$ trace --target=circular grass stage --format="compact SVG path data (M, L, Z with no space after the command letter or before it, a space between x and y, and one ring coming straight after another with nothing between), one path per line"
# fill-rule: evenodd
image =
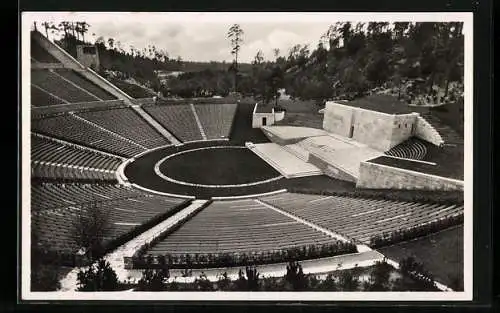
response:
M155 171L157 175L167 180L181 184L192 186L200 186L216 188L223 187L235 187L256 185L275 180L280 178L280 174L263 161L246 147L236 146L216 146L210 147L196 148L179 152L168 156L158 162L155 166Z
M236 146L224 141L200 142L188 143L181 146L171 146L151 151L139 157L125 167L124 172L129 182L149 190L159 192L187 196L192 196L203 199L215 197L242 196L270 192L282 189L282 181L287 180L273 168L247 148L243 146Z

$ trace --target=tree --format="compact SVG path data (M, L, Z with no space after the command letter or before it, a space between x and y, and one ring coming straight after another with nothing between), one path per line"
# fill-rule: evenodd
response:
M332 273L329 273L324 280L320 283L319 288L320 290L331 291L337 291L339 290L338 285L336 281L336 275Z
M354 269L341 271L338 278L339 282L340 289L343 291L356 291L358 288L360 284L359 277L359 268L355 267Z
M113 50L114 48L114 42L115 42L113 38L109 37L111 38L108 38L107 42L110 49Z
M43 28L44 26L45 32L47 39L49 39L49 32L47 31L57 29L53 22L45 22L47 21L43 22L42 23Z
M390 290L390 275L393 269L385 260L381 262L377 261L371 271L370 276L368 280L365 284L365 291L386 291Z
M231 281L228 276L226 271L224 273L219 275L218 277L217 286L217 290L222 291L226 291L230 289Z
M215 288L213 288L213 283L209 280L208 279L205 273L202 272L195 280L194 284L195 284L197 290L206 291L211 291Z
M167 282L170 276L169 270L167 268L163 269L156 270L152 269L147 269L143 271L141 279L138 282L137 290L142 291L161 291L165 290Z
M236 93L237 89L237 85L238 65L238 55L240 50L243 43L243 38L244 32L241 28L239 24L233 24L229 29L227 36L229 38L231 45L231 53L234 57L234 90Z
M116 272L111 268L110 263L102 258L97 261L97 265L91 265L86 271L81 269L77 275L78 291L113 291L118 290L120 285L118 279Z
M109 211L103 210L101 206L97 203L94 202L80 207L78 213L73 221L73 235L76 242L80 247L84 249L91 261L95 257L99 257L103 254L105 249L104 244L104 239L109 230L110 223L109 220Z
M307 287L307 278L303 272L301 265L298 262L292 261L286 266L287 272L284 278L285 280L291 288L293 290L299 290L297 291L305 290Z
M257 271L256 267L252 266L247 266L245 269L245 275L241 269L240 269L238 274L239 276L238 280L236 280L235 285L237 289L238 290L242 290L257 291L259 288L259 275L260 275Z

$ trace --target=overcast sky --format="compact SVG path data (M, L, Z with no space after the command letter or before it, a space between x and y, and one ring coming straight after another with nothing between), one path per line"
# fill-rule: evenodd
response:
M204 61L228 61L232 59L230 52L230 43L226 35L231 24L210 22L211 23L185 23L167 22L159 25L155 24L122 22L110 22L94 23L91 28L91 32L106 38L112 37L120 41L127 46L131 44L137 47L144 47L148 44L154 44L157 48L166 49L171 57L181 56L183 60ZM316 45L321 35L327 30L329 25L324 23L310 23L303 25L280 23L241 23L240 25L244 32L244 42L241 49L239 59L243 62L250 62L260 48L264 54L265 58L273 58L273 49L278 48L282 53L286 53L294 44L307 44Z
M128 50L130 45L140 49L150 44L160 49L166 49L172 59L181 56L183 60L198 61L228 61L232 60L227 32L231 24L238 23L244 31L244 43L240 52L240 61L245 62L251 62L259 49L264 53L265 59L273 59L273 49L278 48L281 55L286 55L291 47L297 44L309 44L311 48L316 47L321 35L325 33L330 25L338 21L367 21L380 20L392 20L397 19L407 21L416 17L416 13L397 15L392 14L378 15L374 13L279 13L114 13L96 12L92 13L58 12L37 12L26 14L25 22L31 24L33 20L38 22L39 28L42 32L41 21L51 21L58 23L62 21L87 21L91 26L85 38L93 40L97 37L102 36L106 39L111 37L121 42L123 49ZM450 19L450 14L444 15L440 14L439 19ZM436 20L435 16L430 18L423 15L423 20Z

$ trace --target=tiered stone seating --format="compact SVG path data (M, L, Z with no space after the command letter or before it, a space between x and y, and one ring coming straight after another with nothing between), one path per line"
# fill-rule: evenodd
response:
M100 99L76 87L50 71L42 69L43 70L31 70L31 83L48 92L53 94L58 97L70 103L84 102L99 101Z
M149 249L146 253L152 255L209 253L213 254L222 253L238 253L258 251L270 251L307 245L333 243L335 239L326 235L288 217L272 210L253 200L240 200L238 201L227 201L215 202L196 215L179 229Z
M111 100L116 99L116 97L107 92L85 78L79 74L79 73L69 69L57 69L54 71L58 74L71 81L80 87L88 91L97 97L102 100Z
M73 232L75 219L80 215L85 204L78 202L81 196L90 199L93 205L97 205L107 217L110 225L105 238L105 243L127 233L158 216L170 212L186 200L159 196L155 196L110 185L90 185L86 187L69 185L64 187L50 184L32 187L32 226L36 231L41 243L46 244L50 249L68 253L74 253L80 249L75 241ZM51 202L57 205L52 207L45 205L47 197L46 193L50 193ZM42 202L43 209L39 206ZM77 191L76 195L71 191Z
M111 133L94 126L81 120L70 114L65 114L57 116L34 120L32 122L32 130L59 138L64 139L87 146L94 147L99 150L101 150L122 156L130 157L146 150Z
M98 169L72 165L65 163L56 163L41 161L32 161L32 177L47 179L76 180L111 181L116 181L116 176L115 171L111 170Z
M31 52L31 58L38 62L45 63L60 63L57 59L50 54L38 44L38 42L32 38L31 41L31 48L30 46Z
M82 179L89 180L116 180L115 172L122 160L117 157L112 157L89 150L76 148L75 146L68 145L32 135L31 140L31 151L32 173L33 177L51 179L78 180Z
M163 127L169 130L179 139L184 142L188 141L201 140L203 139L197 124L193 113L189 105L160 105L156 106L144 106L143 109L159 122Z
M463 144L464 140L462 135L458 134L457 132L447 125L443 123L440 119L433 115L429 113L425 113L421 115L439 134L444 141L444 144Z
M54 208L65 207L69 205L80 205L91 202L113 200L130 197L138 197L144 193L121 185L113 184L82 184L78 183L64 184L43 183L41 184L32 184L31 189L31 202L32 210L42 210L50 208Z
M65 164L108 170L115 171L122 161L120 158L106 155L84 149L79 149L75 146L67 145L58 142L32 135L31 138L31 161L42 161Z
M77 113L76 114L86 119L133 141L141 145L152 148L169 144L170 142L160 134L136 113L130 108L120 108L116 109L96 111L92 111Z
M33 85L31 87L31 105L37 107L55 105L66 103L64 101L53 96L41 89Z
M402 158L418 160L422 160L426 156L427 150L426 144L420 139L413 137L396 146L385 152L388 155Z
M195 107L196 111L206 135L207 139L214 139L229 138L231 128L236 111L237 107L237 104L196 104Z
M463 205L444 205L428 203L420 203L346 197L338 196L323 196L287 193L262 198L262 201L274 206L310 222L342 235L368 244L371 238L384 232L400 230L427 223L437 219L463 213Z

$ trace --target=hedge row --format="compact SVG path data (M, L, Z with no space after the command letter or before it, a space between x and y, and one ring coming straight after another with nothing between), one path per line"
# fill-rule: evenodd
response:
M378 189L354 189L350 190L347 188L344 190L325 190L320 188L312 188L291 187L287 188L288 192L294 193L313 194L329 196L341 196L357 198L379 199L398 201L428 203L445 204L456 204L460 205L464 203L464 196L463 191L433 191L411 190Z
M310 259L330 257L338 255L353 253L357 252L356 246L350 242L344 242L338 241L333 243L318 245L312 245L280 250L241 253L199 254L169 254L153 256L154 255L135 255L132 261L133 267L138 269L149 268L186 268L193 269L206 268L229 267L278 263L293 261L300 261Z
M447 217L433 221L429 223L415 226L410 228L397 230L395 231L381 233L383 234L376 235L370 238L370 246L373 248L377 248L388 245L397 243L428 235L453 226L463 223L463 213L461 214Z

